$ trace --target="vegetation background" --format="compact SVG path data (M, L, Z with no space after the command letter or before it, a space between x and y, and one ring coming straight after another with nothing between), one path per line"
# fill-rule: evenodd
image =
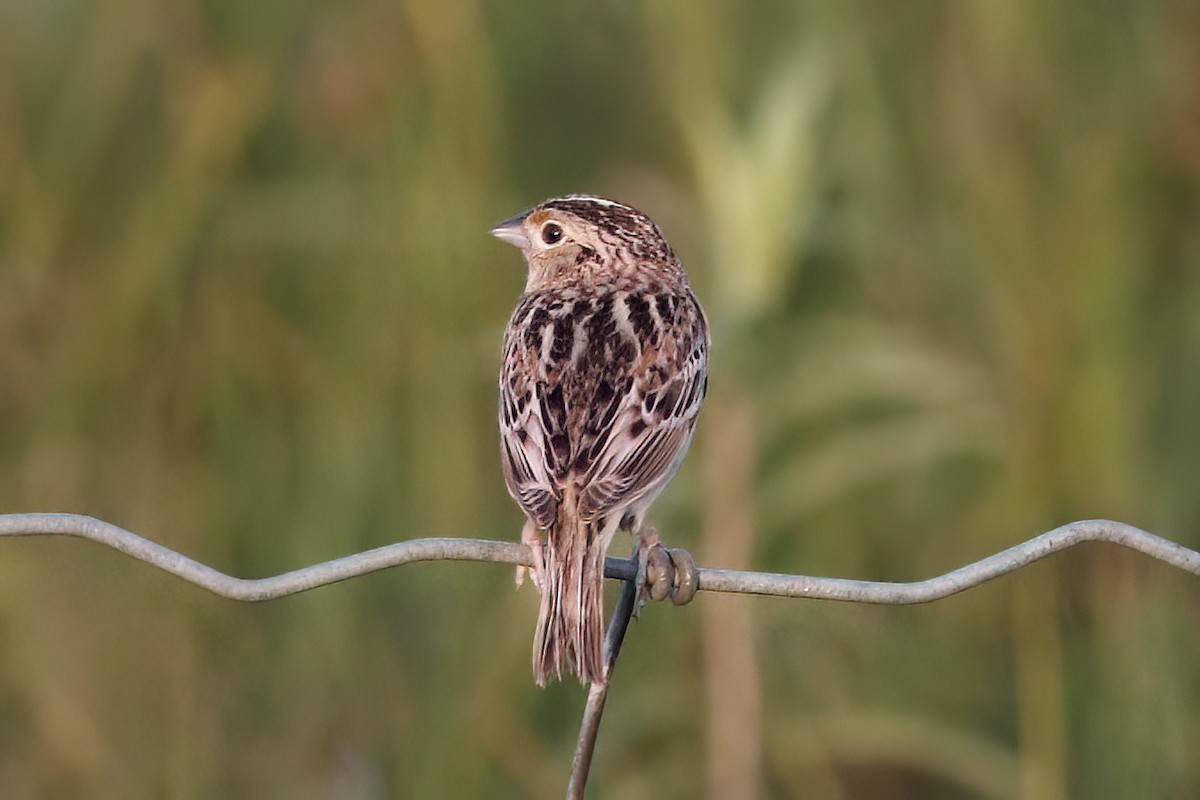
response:
M1200 5L1166 0L1139 2L633 2L6 0L0 3L0 511L84 512L122 525L239 576L263 576L406 538L439 534L515 539L521 520L499 477L494 388L501 331L524 281L520 255L486 236L490 224L547 196L587 190L632 202L658 219L690 269L715 331L710 400L690 462L652 514L662 534L708 564L884 580L924 579L1073 519L1111 516L1200 547ZM41 539L0 542L0 794L7 798L560 798L584 694L572 683L538 691L529 676L535 592L513 589L510 568L467 564L417 565L260 606L227 602L94 545ZM1200 584L1136 554L1093 545L933 606L890 608L704 596L688 608L651 607L630 634L592 772L595 798L1190 798L1200 796Z

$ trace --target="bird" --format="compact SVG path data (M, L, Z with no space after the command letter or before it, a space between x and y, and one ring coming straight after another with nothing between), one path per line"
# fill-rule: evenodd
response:
M528 268L526 285L504 331L499 387L499 418L503 474L508 491L527 517L520 538L533 552L532 578L541 595L533 648L533 673L539 687L562 678L564 667L583 683L605 685L603 590L605 554L619 528L639 537L639 606L644 599L646 554L659 543L656 531L644 523L647 510L677 472L689 448L706 393L710 338L707 321L682 264L656 224L642 212L614 200L588 195L572 195L546 200L493 227L490 234L521 250Z

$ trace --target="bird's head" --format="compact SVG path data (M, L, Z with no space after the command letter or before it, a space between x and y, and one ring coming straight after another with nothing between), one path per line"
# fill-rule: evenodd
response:
M646 263L675 263L675 256L656 225L642 213L621 203L594 196L574 195L548 200L493 227L491 234L521 250L530 268L526 291L565 284L610 281L624 271Z

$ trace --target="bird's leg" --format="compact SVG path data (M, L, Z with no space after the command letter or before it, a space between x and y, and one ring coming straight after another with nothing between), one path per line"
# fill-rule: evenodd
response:
M517 566L515 580L518 588L523 584L527 568L530 573L535 586L540 594L544 585L544 566L542 542L538 534L538 530L532 520L527 519L521 533L521 542L530 548L532 554L533 564L531 568Z
M662 570L661 557L666 556L655 528L643 527L635 533L634 557L638 563L634 582L636 591L633 609L633 615L636 619L648 599L653 599L655 592L655 581L662 583Z
M635 610L635 616L647 600L661 601L669 596L675 605L687 604L694 596L698 587L698 578L694 558L685 550L674 548L669 550L664 548L656 530L651 527L641 527L637 533L638 538L635 547L635 555L637 559L637 571L635 581L637 592Z

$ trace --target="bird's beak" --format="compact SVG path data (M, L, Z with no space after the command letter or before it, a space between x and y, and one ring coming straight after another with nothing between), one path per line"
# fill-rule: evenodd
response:
M523 229L523 222L529 212L524 211L519 214L496 225L490 231L491 235L524 251L528 250L531 244Z

